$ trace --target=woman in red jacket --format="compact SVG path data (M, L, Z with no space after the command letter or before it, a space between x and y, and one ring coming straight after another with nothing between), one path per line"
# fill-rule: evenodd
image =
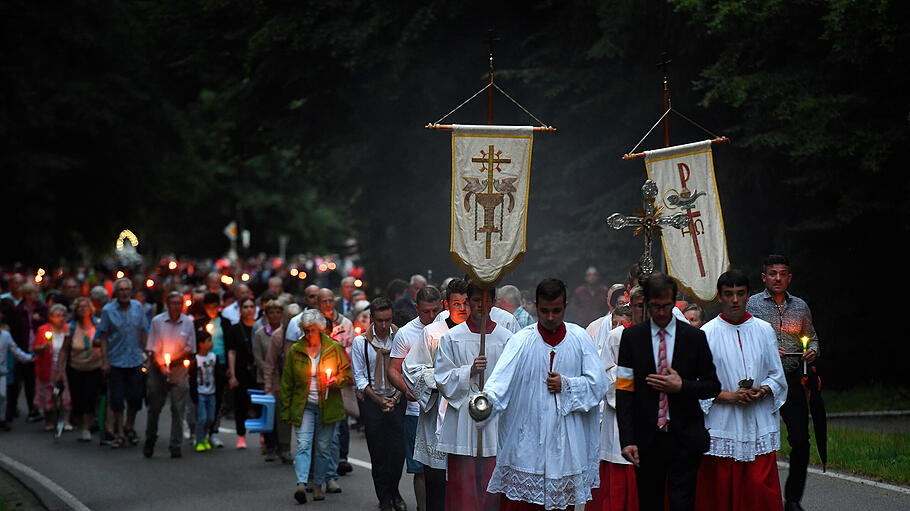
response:
M36 409L43 409L45 418L45 431L52 431L54 427L53 417L56 406L53 393L54 384L57 370L57 358L63 346L65 335L64 323L66 308L61 304L55 304L49 309L48 317L49 323L43 325L36 330L34 341L33 353L35 357L35 376L36 390L33 404ZM64 409L67 415L71 405L68 385L64 376L64 388L63 399ZM68 431L73 430L67 419L67 423L64 429Z

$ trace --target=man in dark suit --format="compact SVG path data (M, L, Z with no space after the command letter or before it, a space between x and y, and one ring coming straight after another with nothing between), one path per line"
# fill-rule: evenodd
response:
M702 455L708 449L710 440L698 399L714 398L721 390L705 335L702 331L674 318L672 313L678 286L670 277L656 272L642 284L650 319L623 330L619 351L616 390L616 408L622 455L635 465L640 506L643 511L664 509L664 494L668 493L670 510L693 510L697 475Z
M334 307L338 314L343 316L353 310L354 304L352 298L352 294L355 289L355 277L348 276L341 280L341 294L342 296L335 298L335 302Z

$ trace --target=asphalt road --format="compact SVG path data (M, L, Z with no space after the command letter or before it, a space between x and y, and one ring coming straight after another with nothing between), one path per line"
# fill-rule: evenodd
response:
M68 433L56 444L50 433L42 432L42 424L27 424L18 420L10 433L0 433L0 452L44 475L93 510L122 510L210 508L222 510L299 509L292 496L295 486L293 467L279 462L265 463L258 448L258 435L248 435L249 450L238 450L233 447L237 437L229 432L221 435L227 447L198 455L186 444L181 459L169 459L166 438L159 439L154 458L143 459L140 446L115 450L98 446L97 437L89 444L77 442L75 433ZM805 510L910 510L910 494L810 473L804 504ZM369 471L356 465L352 473L341 478L342 494L327 495L325 501L306 503L309 509L376 510L377 503ZM365 462L370 461L363 434L352 431L350 457ZM411 476L403 472L399 489L411 510L415 510ZM165 406L159 430L166 436L170 419ZM140 412L137 429L141 434L145 428L145 412ZM786 477L786 467L780 470L782 484Z
M91 443L77 442L75 432L67 432L56 444L51 433L42 432L43 424L29 424L20 420L14 423L12 432L0 434L0 452L48 477L92 510L211 509L227 510L300 509L293 497L296 480L292 465L265 461L259 450L259 435L247 435L250 448L243 450L234 449L236 434L220 433L226 448L196 454L185 442L181 459L170 459L167 447L170 416L167 405L162 413L158 440L154 456L149 459L143 458L140 446L115 449L99 447L96 435ZM326 495L326 501L309 501L305 507L313 509L379 510L369 470L355 465L353 472L338 479L343 493ZM350 457L367 462L369 458L364 434L352 431ZM399 491L411 510L415 510L412 476L403 472ZM137 419L137 431L143 436L146 414L142 410ZM233 421L223 421L221 426L233 428Z

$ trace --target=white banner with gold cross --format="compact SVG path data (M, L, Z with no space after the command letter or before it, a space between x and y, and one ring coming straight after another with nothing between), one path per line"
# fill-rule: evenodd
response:
M712 301L716 295L716 283L719 276L729 268L730 263L726 245L725 232L720 201L715 181L711 140L645 152L647 175L658 185L659 193L656 204L662 207L665 215L672 215L681 212L689 215L689 225L682 229L663 229L662 240L669 274L678 280L683 291L703 302Z
M533 134L533 127L475 125L454 125L452 139L452 184L451 251L453 259L483 287L492 286L506 273L519 263L526 248L526 219Z

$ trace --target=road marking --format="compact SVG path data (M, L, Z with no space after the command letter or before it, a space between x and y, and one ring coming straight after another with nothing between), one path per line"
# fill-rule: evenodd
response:
M876 481L830 470L826 472L816 468L809 467L807 472L817 475L825 476L844 480L856 483L875 487L910 495L910 488ZM789 470L789 463L782 461L778 461L778 466Z
M82 503L75 497L63 488L42 474L28 466L5 455L0 452L0 463L32 479L57 497L71 509L77 511L90 511L90 509Z
M365 461L354 458L348 458L347 461L353 465L370 470L372 470L372 466L370 462ZM236 431L235 429L222 426L219 429L219 433L222 432L230 434L236 435Z

